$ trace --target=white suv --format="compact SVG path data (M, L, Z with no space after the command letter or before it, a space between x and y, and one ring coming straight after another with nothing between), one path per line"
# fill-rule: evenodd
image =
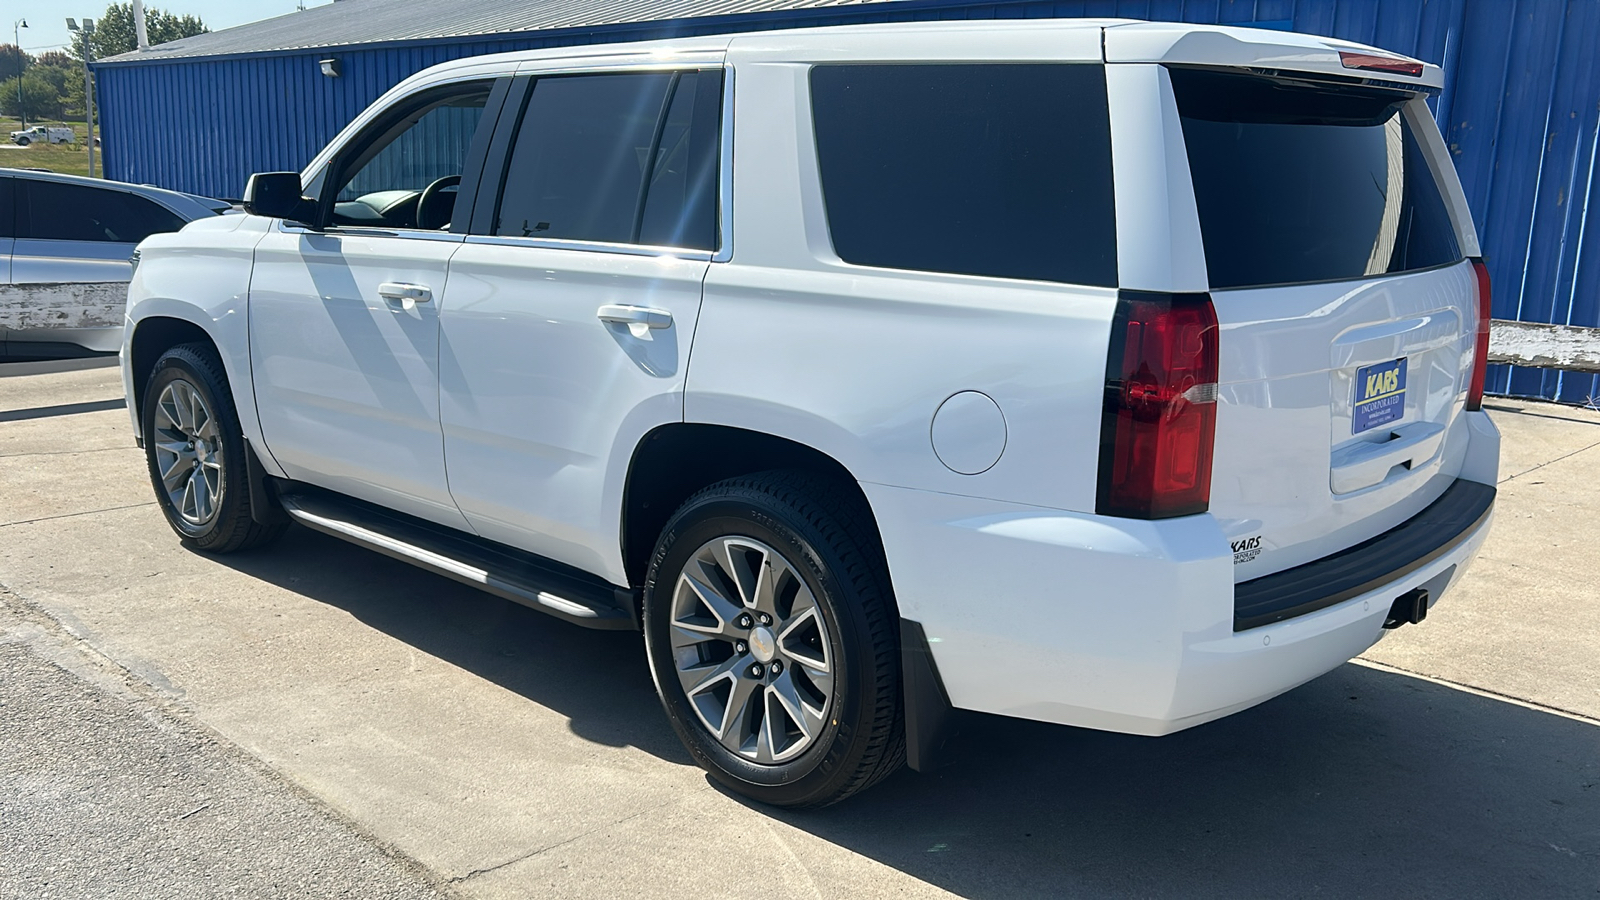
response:
M209 219L146 241L130 291L123 372L154 486L173 529L198 548L222 553L265 542L291 519L588 627L640 630L667 716L696 759L728 787L770 804L820 806L867 787L902 764L937 766L959 709L1146 735L1170 733L1252 706L1334 668L1426 610L1462 573L1486 536L1495 490L1499 438L1481 406L1489 293L1469 212L1426 100L1442 84L1439 69L1355 44L1275 32L1132 21L1054 21L869 26L774 32L488 56L441 65L404 81L353 122L303 173L254 176L244 216Z

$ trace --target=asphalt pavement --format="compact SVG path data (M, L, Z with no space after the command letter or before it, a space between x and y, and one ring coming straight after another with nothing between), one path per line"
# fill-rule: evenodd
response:
M316 799L290 787L238 747L191 722L183 707L171 704L78 641L60 626L0 591L0 853L0 895L18 898L113 897L131 900L225 896L276 898L438 898L448 896L429 872L338 818Z
M586 631L301 528L268 550L215 559L183 548L155 509L112 368L43 369L0 381L0 897L424 896L499 897L1248 897L1600 897L1600 602L1595 601L1595 524L1600 506L1600 411L1491 400L1506 441L1495 529L1474 567L1422 624L1397 630L1360 660L1255 709L1163 739L1144 739L984 717L967 727L959 765L930 776L905 771L843 805L805 814L760 808L715 789L681 749L658 709L637 635Z

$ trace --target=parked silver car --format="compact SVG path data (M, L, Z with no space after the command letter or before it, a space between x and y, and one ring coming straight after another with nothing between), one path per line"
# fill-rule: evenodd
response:
M151 187L36 171L0 168L0 356L54 356L115 351L121 341L123 288L132 273L130 258L137 243L152 233L176 231L189 222L229 210L226 202Z

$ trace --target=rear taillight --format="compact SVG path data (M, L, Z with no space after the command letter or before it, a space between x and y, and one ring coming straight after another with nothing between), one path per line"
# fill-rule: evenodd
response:
M1481 409L1484 393L1490 336L1491 306L1491 292L1490 277L1487 267L1481 259L1472 260L1476 278L1478 319L1477 323L1473 365L1465 408L1470 411Z
M1218 370L1218 325L1211 299L1207 294L1166 294L1122 291L1114 318L1108 358L1096 512L1105 515L1153 519L1202 513L1208 508L1215 425Z

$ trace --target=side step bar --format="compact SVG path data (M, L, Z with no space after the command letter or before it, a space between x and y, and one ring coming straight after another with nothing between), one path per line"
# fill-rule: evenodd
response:
M278 481L278 497L290 518L315 530L346 540L496 595L589 628L612 630L638 630L634 592L582 571L530 553L303 484Z

